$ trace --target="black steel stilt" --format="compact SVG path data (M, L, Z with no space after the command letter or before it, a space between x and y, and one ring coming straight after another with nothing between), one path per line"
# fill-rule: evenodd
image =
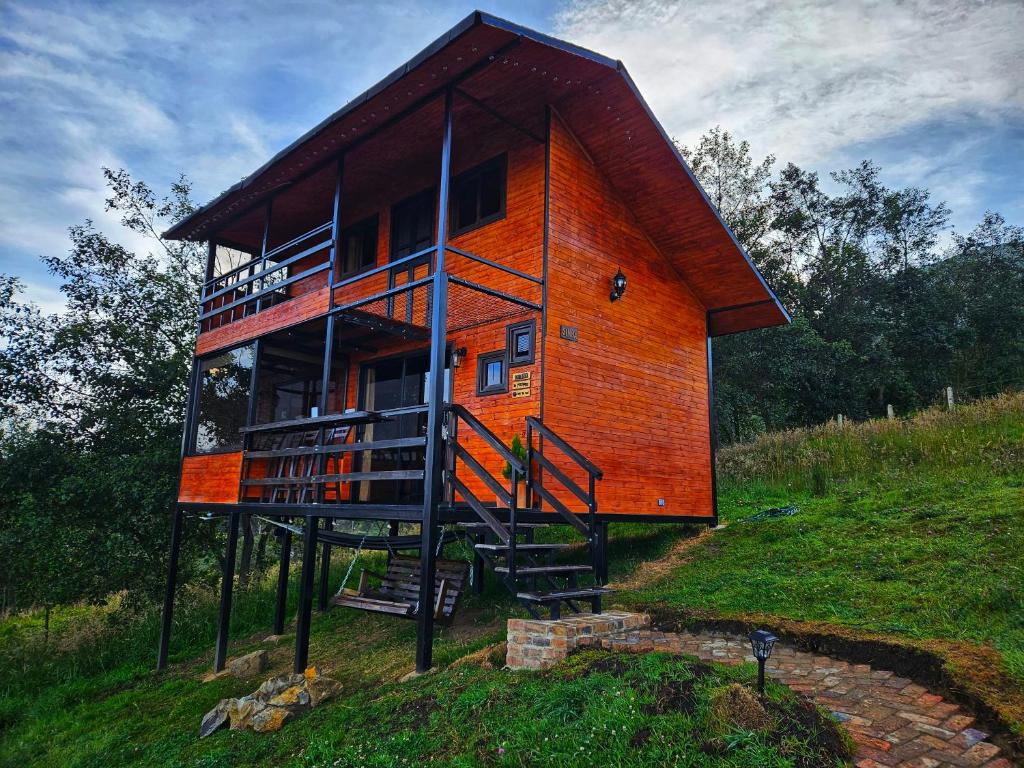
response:
M599 584L604 586L608 581L608 528L609 524L605 521L597 524L597 538L599 551L598 566L596 577Z
M161 631L158 651L157 670L166 668L167 663L172 622L175 590L176 592L177 575L183 524L183 513L179 510L175 510L172 524L168 573L163 610Z
M318 607L320 611L326 611L328 606L330 569L331 547L331 543L325 542L322 546L321 560L320 565L320 576L318 600ZM323 527L329 530L333 529L333 520L329 518L325 518L323 522Z
M444 446L442 429L445 418L445 396L444 375L447 337L448 281L445 265L453 119L453 90L449 87L444 96L444 121L438 207L437 235L432 286L430 369L428 387L428 413L424 505L421 526L421 577L418 602L416 670L423 673L431 668L434 619L433 611L439 507L443 497Z
M214 671L219 672L224 669L226 661L229 637L231 608L237 545L239 530L240 513L232 512L229 518L228 539L226 552L223 566L218 628L215 652Z
M300 579L294 667L295 673L302 673L308 665L309 639L311 619L317 543L316 533L319 522L319 517L308 517L305 521L305 528L303 534L303 561Z
M474 551L472 569L473 593L477 595L483 594L483 590L484 568L485 564L483 558L474 546ZM481 544L486 543L487 537L485 533L479 533L470 536L474 544Z
M280 540L281 552L277 588L273 633L280 636L284 631L290 569L290 561L292 542L292 534L290 530L285 529Z

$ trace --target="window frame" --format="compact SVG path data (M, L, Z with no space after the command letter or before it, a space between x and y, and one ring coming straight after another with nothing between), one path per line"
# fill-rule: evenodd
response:
M477 354L476 387L476 396L483 396L507 393L508 389L509 367L508 363L507 350L501 349ZM487 385L486 381L487 367L494 362L500 362L502 366L502 380L500 385Z
M532 364L536 361L536 319L531 319L508 325L506 329L506 344L508 364L508 369ZM524 331L529 335L529 350L525 357L518 357L514 340L516 335Z
M251 346L254 350L249 384L246 414L244 421L246 426L251 425L251 421L255 384L260 362L260 351L259 339L249 339L217 351L194 357L194 374L191 378L188 409L188 438L184 455L190 457L237 453L245 450L245 435L240 436L241 443L238 447L224 446L209 450L199 450L197 445L199 434L203 364L215 358Z
M379 213L375 213L361 220L349 225L342 230L340 238L340 257L338 261L338 278L348 278L373 269L377 265L380 240L379 223ZM346 271L344 267L344 260L346 252L346 243L349 237L358 233L360 234L367 231L372 232L373 236L372 261L366 265L361 265L354 270Z
M508 179L507 166L507 153L503 153L483 162L459 174L452 180L449 207L449 219L452 223L451 237L456 237L505 218L507 214L507 183ZM462 226L456 226L458 209L460 200L459 194L461 186L480 179L483 174L495 169L499 171L500 181L499 195L500 199L499 210L485 217L479 217L480 201L479 185L477 186L476 203L477 218L470 224Z

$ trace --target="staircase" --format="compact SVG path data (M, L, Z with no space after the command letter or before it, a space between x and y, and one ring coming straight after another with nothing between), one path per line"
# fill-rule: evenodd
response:
M446 498L454 507L458 498L475 513L479 521L463 524L478 557L497 575L533 618L540 618L542 609L547 609L552 619L560 618L563 604L574 613L580 613L580 604L588 602L591 612L600 613L602 596L612 591L602 585L605 555L597 521L596 482L602 478L601 470L535 417L526 417L527 458L524 462L490 430L460 404L447 405L445 469ZM575 548L563 543L536 543L534 534L544 523L518 521L525 510L519 507L521 483L528 491L527 496L558 515L562 521L574 527L585 539L586 562L578 564L555 562L558 554ZM506 482L498 480L466 446L465 436L472 433L512 469ZM466 470L494 495L496 502L486 505L464 480ZM568 472L587 475L586 489L570 477ZM575 513L570 506L586 505L586 513Z

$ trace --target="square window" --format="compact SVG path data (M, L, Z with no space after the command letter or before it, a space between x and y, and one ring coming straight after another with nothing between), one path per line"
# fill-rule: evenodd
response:
M453 223L452 236L454 236L505 217L506 175L507 160L505 155L501 155L461 174L453 180L451 190L451 216Z
M375 215L344 229L341 236L341 251L339 260L341 276L349 276L373 267L376 263L377 245L378 217Z
M502 349L492 352L478 355L477 374L477 394L481 395L507 392L507 369L505 353Z
M507 327L507 345L510 367L530 364L535 361L535 347L536 325L535 319L525 322L514 324Z

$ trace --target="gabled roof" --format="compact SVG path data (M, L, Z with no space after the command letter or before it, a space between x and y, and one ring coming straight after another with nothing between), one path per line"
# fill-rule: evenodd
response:
M436 97L451 84L513 120L542 135L544 105L552 105L634 213L641 226L709 311L713 336L787 323L790 317L720 216L620 62L476 10L416 56L274 156L271 160L166 232L168 239L205 240L231 219L266 199L272 192L300 178Z

